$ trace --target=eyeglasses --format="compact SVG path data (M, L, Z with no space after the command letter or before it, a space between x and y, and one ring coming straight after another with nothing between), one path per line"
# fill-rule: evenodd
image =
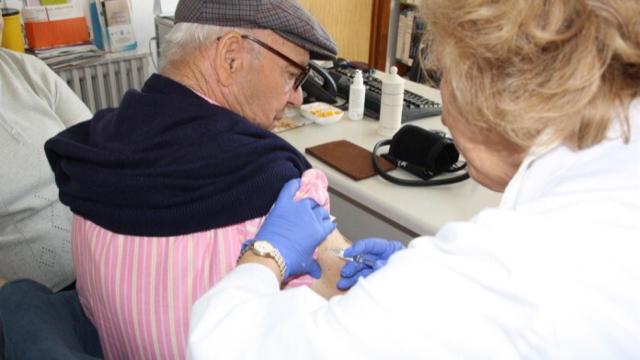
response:
M256 38L249 35L241 35L242 38L253 42L274 54L282 59L300 71L300 72L295 78L292 88L293 91L297 90L308 77L310 72L310 67L301 65L294 60L267 44Z

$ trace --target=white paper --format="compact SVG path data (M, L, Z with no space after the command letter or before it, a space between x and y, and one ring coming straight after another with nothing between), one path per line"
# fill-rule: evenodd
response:
M72 4L67 4L65 5L57 5L47 6L46 8L49 21L64 20L73 18L84 17L83 9Z

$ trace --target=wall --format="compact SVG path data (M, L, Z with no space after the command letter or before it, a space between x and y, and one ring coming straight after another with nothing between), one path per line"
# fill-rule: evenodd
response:
M337 42L339 49L339 56L368 63L372 5L374 0L300 0L301 4L315 16ZM149 52L149 40L155 36L154 16L153 12L154 0L129 0L132 6L132 20L138 41L138 49L145 52ZM21 4L23 0L5 0L10 7L12 3ZM89 0L74 0L87 4ZM155 44L152 43L151 49L155 50Z
M299 0L302 6L306 8L310 13L314 15L336 42L339 49L339 56L352 60L368 62L369 56L369 47L371 28L371 18L372 14L373 0Z
M149 39L155 36L154 18L153 9L153 0L129 0L132 5L132 21L134 26L134 30L138 40L138 49L145 52L149 52ZM155 43L152 44L151 48L155 50Z
M337 42L339 49L339 56L352 60L368 62L373 0L299 0L302 6L312 13ZM148 51L148 41L155 33L153 9L154 0L131 0L133 7L133 17L135 30L139 40L139 48ZM155 43L151 48L155 49Z

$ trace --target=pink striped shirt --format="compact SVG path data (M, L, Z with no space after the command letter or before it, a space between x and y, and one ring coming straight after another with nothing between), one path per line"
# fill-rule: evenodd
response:
M111 232L75 214L72 235L73 256L77 275L77 289L83 309L98 330L104 354L107 359L121 358L134 359L181 359L185 357L190 308L197 298L215 284L234 267L242 242L254 236L265 218L257 218L241 223L197 233L168 237L145 237L124 235ZM304 173L296 198L310 197L329 210L329 204L326 177L320 170L311 169ZM309 277L298 279L292 286L311 283Z

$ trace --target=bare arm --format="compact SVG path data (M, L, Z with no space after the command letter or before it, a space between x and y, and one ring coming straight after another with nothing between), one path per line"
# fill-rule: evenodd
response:
M351 244L338 230L334 230L317 248L317 259L322 269L322 278L314 280L310 287L320 295L328 299L336 295L345 293L337 288L337 283L340 278L340 272L342 267L346 261L326 250L330 248L348 248Z
M351 245L350 241L343 237L339 230L335 230L317 247L317 260L322 270L322 275L320 279L314 279L309 287L317 293L327 299L345 292L338 289L337 284L340 278L340 272L342 267L346 262L331 252L326 250L330 248L346 248ZM274 260L270 258L256 256L252 252L248 252L238 260L238 265L254 262L267 266L281 282L280 272Z

